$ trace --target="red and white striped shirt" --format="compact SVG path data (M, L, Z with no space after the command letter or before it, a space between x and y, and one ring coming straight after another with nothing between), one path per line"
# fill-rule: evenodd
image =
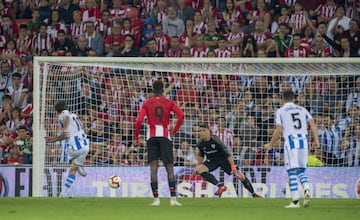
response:
M31 48L32 40L29 36L26 36L25 39L21 40L19 36L16 40L16 43L18 51L22 54L27 54L30 50L31 52ZM24 47L26 48L27 52L25 50L24 52Z
M322 49L311 48L311 51L315 53L317 57L326 57L331 55L332 53L331 47L326 47Z
M194 24L193 33L198 34L206 34L208 30L207 24L204 22L200 22L202 23L195 25L197 24Z
M174 49L173 48L169 48L165 53L165 57L181 57L181 50L180 48Z
M295 13L291 15L289 24L294 26L293 27L297 30L298 30L304 27L307 23L306 16L304 12L303 11L299 13Z
M254 38L257 44L261 44L265 42L266 38L266 34L268 33L264 32L262 33L252 32L251 34Z
M54 40L50 34L46 34L46 36L41 36L40 32L39 34L35 35L32 40L32 47L37 49L36 53L40 54L41 50L46 49L48 51L52 51L54 42Z
M73 23L72 22L68 28L68 34L71 36L72 40L77 40L79 37L80 36L84 34L85 32L85 24L86 23L82 22L79 24Z
M205 46L204 46L201 48L194 47L190 49L190 53L191 57L200 57L198 58L206 57L209 50L210 49Z
M117 18L115 17L122 18L126 18L126 9L122 8L124 7L120 7L118 8L111 8L110 11L112 18Z
M214 51L216 55L216 57L221 58L226 58L231 57L231 51L227 49L223 50L221 50L218 48L217 47Z
M323 17L332 18L335 14L336 8L337 8L335 4L334 5L322 4L316 9L318 11L317 14L318 17Z
M99 7L95 7L95 8L88 9L82 8L80 9L82 17L82 21L97 20L101 18L101 11Z
M171 39L168 35L164 34L161 36L157 36L155 35L154 37L156 41L157 45L157 51L162 52L163 52L167 51L170 46Z
M307 41L304 37L303 39L301 39L300 45L304 47L310 48L312 46L313 38L309 38Z
M146 17L146 18L151 16L151 12L156 5L157 4L157 0L142 0L141 4L141 8L146 9L146 14L143 15Z
M308 52L306 48L301 46L297 49L292 48L294 47L289 48L285 53L285 57L307 57Z
M227 147L232 148L233 146L233 139L234 135L232 131L230 130L225 128L223 132L220 132L218 128L215 129L217 130L214 130L213 134L219 137L222 141Z
M243 39L245 35L244 34L243 32L240 32L236 34L234 34L230 32L230 33L226 35L227 42L228 41L236 39ZM229 47L229 50L233 51L234 50L240 50L240 45L235 46Z
M188 38L187 34L184 34L180 36L179 39L179 43L184 46L186 47L190 47L191 45L190 46L189 36Z
M221 14L220 21L222 24L226 24L227 27L230 31L231 26L234 21L238 21L241 24L243 21L243 19L240 7L239 6L234 9L236 10L231 13L228 13L228 14L224 12Z
M105 38L110 35L111 35L112 29L112 23L113 22L109 21L106 23L105 24L102 20L98 20L95 25L95 29L99 34Z

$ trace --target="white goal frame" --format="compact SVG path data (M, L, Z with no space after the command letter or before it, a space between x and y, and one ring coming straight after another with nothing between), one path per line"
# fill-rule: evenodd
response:
M340 63L350 65L360 65L360 58L228 58L224 59L214 58L145 58L139 57L125 58L113 57L115 58L105 57L38 57L34 57L34 74L33 107L33 144L35 147L33 148L32 197L42 197L42 184L43 180L39 178L44 168L44 158L40 155L44 155L45 145L44 137L46 133L44 128L40 127L40 121L43 121L42 115L40 111L40 105L45 103L40 103L40 95L46 91L40 91L41 85L40 70L41 68L40 63L48 62L49 63L65 63L92 65L99 63L104 64L108 64L112 66L117 63L126 64L131 66L135 69L143 69L144 67L139 68L139 64L167 64L171 65L176 64L221 64L220 69L230 64L285 64L335 64ZM316 69L306 69L306 74L311 75L327 75L345 75L350 73L346 71L347 68L340 70L334 69L331 71L325 68L318 68ZM281 75L294 75L303 73L304 69L287 69L288 72L281 72ZM263 75L265 70L260 73L256 67L243 75ZM208 72L205 70L194 69L190 71L197 72ZM269 72L268 75L279 75L279 72ZM171 70L168 72L176 72L175 70ZM218 74L224 74L221 72L215 72ZM360 74L360 66L358 69ZM46 89L45 85L42 89ZM45 73L48 70L44 69Z

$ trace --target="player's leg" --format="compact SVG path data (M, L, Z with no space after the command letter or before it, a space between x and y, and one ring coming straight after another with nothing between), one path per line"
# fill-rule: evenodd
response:
M249 180L239 169L237 166L237 174L235 175L237 179L239 179L243 185L251 194L254 198L261 198L261 196L255 193L254 190L252 183ZM229 175L231 175L231 166L229 162L227 160L225 163L221 165L222 169Z
M150 167L150 179L152 192L154 199L152 204L150 205L154 206L158 206L160 205L160 201L158 195L158 180L157 176L158 168L159 148L158 144L154 138L150 138L147 142L148 152L148 160Z
M75 151L69 150L68 153L71 158L71 163L68 176L67 176L64 187L60 195L61 198L67 197L69 193L69 191L72 185L75 181L76 177L76 172L78 171L79 167L82 167L89 151L89 149L85 147L80 150Z
M220 165L216 163L214 163L208 160L207 160L202 164L201 164L197 171L199 175L201 175L206 181L211 183L214 185L218 186L218 188L216 192L215 191L215 195L221 196L221 194L227 190L227 187L223 185L225 184L223 183L218 181L215 177L215 176L210 173L212 171L218 168Z
M163 162L167 172L167 176L170 193L171 196L170 205L175 206L181 206L181 205L176 199L177 194L176 187L176 182L174 174L173 161L173 147L172 143L169 139L165 138L160 138L159 142L160 146L160 158Z
M292 199L292 202L288 205L284 207L286 208L298 208L300 207L299 200L299 196L297 178L297 169L291 169L287 171L289 180L289 186Z
M309 207L310 203L310 199L311 195L310 192L310 188L307 176L305 174L305 169L307 165L308 153L308 149L306 148L302 149L299 149L298 155L299 163L299 167L302 167L298 169L297 177L299 178L301 184L302 184L304 191L304 197L303 206L305 207Z

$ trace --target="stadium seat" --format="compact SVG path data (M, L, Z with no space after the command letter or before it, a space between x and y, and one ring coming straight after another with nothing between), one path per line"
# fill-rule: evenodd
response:
M32 19L16 19L16 21L17 25L24 24L28 24L28 22Z
M140 9L136 7L129 7L126 9L127 15L127 17L132 20L134 19L138 19L140 14Z

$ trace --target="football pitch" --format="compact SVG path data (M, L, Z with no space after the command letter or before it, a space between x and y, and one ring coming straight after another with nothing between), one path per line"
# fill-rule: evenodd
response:
M312 199L310 208L285 209L284 207L291 201L288 199L266 199L202 198L180 198L177 200L184 205L180 207L173 207L169 205L169 198L161 198L161 204L158 208L148 205L152 202L152 198L68 198L64 199L52 198L0 198L0 219L5 220L16 220L20 219L31 220L61 220L90 220L94 219L105 220L117 219L143 220L188 220L192 219L227 220L233 219L252 220L264 219L265 220L280 220L287 219L292 220L303 219L310 220L314 219L319 220L360 220L360 199Z

